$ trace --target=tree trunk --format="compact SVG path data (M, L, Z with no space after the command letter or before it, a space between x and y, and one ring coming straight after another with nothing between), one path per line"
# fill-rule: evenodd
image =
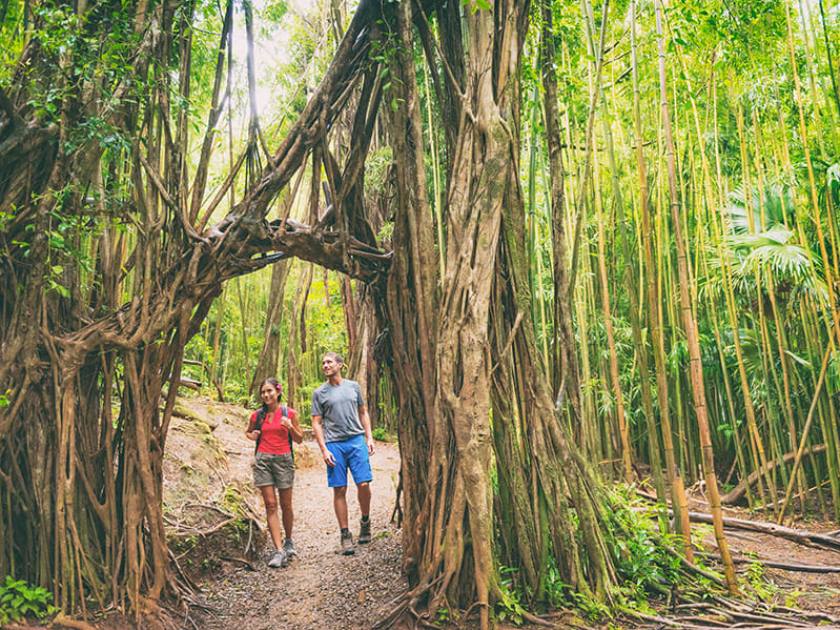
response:
M286 283L291 265L286 261L281 261L272 267L268 310L263 335L264 339L251 384L250 395L259 401L259 388L266 378L277 376L280 346L280 336Z
M446 262L433 347L405 356L405 347L414 348L410 338L421 339L433 301L434 248L421 245L435 238L419 158L422 154L415 79L411 70L401 76L406 119L395 114L392 137L397 158L397 190L402 192L395 224L390 297L392 368L408 366L395 376L405 423L401 423L402 480L406 506L405 557L411 588L406 600L411 609L478 609L480 627L488 627L491 603L502 595L493 554L493 523L500 536L499 558L511 566L522 567L535 601L540 600L549 557L554 559L568 584L605 599L615 578L600 529L599 511L593 500L594 486L582 458L576 458L565 433L566 420L555 417L551 387L540 362L530 304L524 210L517 171L519 92L515 80L527 16L510 3L497 8L495 16L482 9L460 16L460 6L449 7L449 18L465 32L466 60L454 54L447 60L456 75L463 71L466 114L450 121L456 148L448 165ZM401 50L411 50L407 2L400 6ZM499 476L499 500L494 506L489 474L494 459ZM570 511L573 504L580 522L581 543ZM438 383L428 395L424 384L435 375ZM433 350L434 365L423 361ZM426 415L411 418L405 409Z
M269 224L265 219L270 204L326 132L346 101L339 99L363 72L376 73L377 65L366 60L377 14L373 2L362 1L323 81L271 161L226 219L208 228L208 217L235 181L235 171L204 209L191 207L191 199L204 200L202 172L210 153L203 153L196 177L188 182L184 156L188 142L185 110L168 106L171 94L189 99L191 3L124 5L115 16L135 30L137 46L124 75L115 78L95 65L113 57L107 49L114 21L93 10L84 16L84 37L70 38L58 64L32 39L22 53L33 74L0 93L0 213L6 217L0 237L0 391L5 394L0 409L0 571L51 589L58 605L70 614L95 601L98 608L119 607L139 616L158 612L157 599L183 590L170 567L162 516L162 459L179 380L184 346L198 330L224 281L294 255L369 281L388 269L387 256L362 232L344 234L340 248L324 226L311 227L291 220ZM85 294L78 290L79 259L88 253L80 234L104 227L91 262L102 271L100 284ZM72 143L91 116L115 128L128 146L104 148L96 138ZM90 187L106 192L120 209L132 251L122 259L123 243L108 230L115 218L87 193ZM106 49L72 85L65 85L70 60L92 41ZM43 84L63 95L53 119L46 121L31 107ZM83 96L108 88L114 97L95 101ZM222 42L226 42L230 20L224 19ZM215 133L212 119L206 134Z

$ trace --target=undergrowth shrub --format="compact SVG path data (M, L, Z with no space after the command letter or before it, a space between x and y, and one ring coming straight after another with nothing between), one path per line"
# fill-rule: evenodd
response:
M45 588L31 585L23 580L16 580L8 574L0 587L0 626L13 622L19 622L28 617L40 619L53 615L59 610L51 604L52 596Z

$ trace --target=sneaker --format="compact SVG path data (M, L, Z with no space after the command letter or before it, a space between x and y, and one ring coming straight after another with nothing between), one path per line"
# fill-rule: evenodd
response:
M353 542L352 534L348 533L346 536L344 535L341 536L340 548L339 553L346 556L355 554L355 548Z
M371 522L369 519L366 521L361 521L359 534L358 539L358 544L366 544L370 543L372 539L371 534Z
M286 566L288 561L286 553L282 550L276 550L272 555L271 559L268 562L268 566L271 568L281 568Z
M288 559L290 559L298 555L296 551L292 539L286 538L283 544L283 550L286 555Z

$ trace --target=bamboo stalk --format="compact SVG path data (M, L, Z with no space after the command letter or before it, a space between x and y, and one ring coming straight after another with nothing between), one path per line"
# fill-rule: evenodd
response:
M829 347L824 354L818 379L811 404L794 461L791 477L785 492L785 495L781 506L778 511L777 524L781 524L784 520L785 514L791 495L796 476L806 444L809 431L814 418L814 413L825 378L826 373L830 358L833 350Z
M636 40L636 0L631 0L631 37L632 73L634 100L634 125L636 138L635 149L639 182L639 188L642 247L647 274L646 291L649 327L653 349L658 401L666 470L672 497L672 504L677 512L676 529L682 539L683 551L687 559L693 561L693 551L690 540L690 527L682 477L679 473L674 455L673 434L671 425L667 376L667 366L662 328L662 313L658 285L662 274L655 271L660 269L658 262L654 264L647 177L641 119L641 105Z
M690 361L690 372L694 407L697 420L710 508L714 517L715 535L722 560L727 584L731 593L735 595L739 591L732 560L723 528L721 506L708 423L702 365L696 325L690 302L687 259L680 221L680 201L677 194L674 148L667 95L665 50L661 14L663 9L661 0L654 4L656 15L657 39L659 58L660 96L667 163L670 204L677 250L681 309L687 338Z

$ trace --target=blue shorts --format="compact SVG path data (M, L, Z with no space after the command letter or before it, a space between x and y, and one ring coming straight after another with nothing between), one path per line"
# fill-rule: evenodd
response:
M372 473L366 440L364 435L358 435L345 440L326 443L326 447L333 456L336 462L335 466L327 466L327 478L329 487L346 487L348 482L347 473L348 467L356 485L372 481Z

